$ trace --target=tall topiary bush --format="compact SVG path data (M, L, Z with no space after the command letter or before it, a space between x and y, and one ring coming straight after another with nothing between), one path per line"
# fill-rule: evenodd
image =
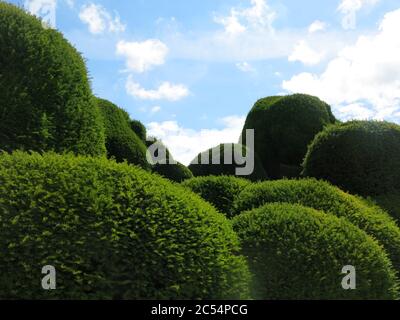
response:
M252 296L256 299L398 299L398 281L389 259L378 243L371 237L344 219L338 218L313 209L297 205L275 203L266 205L235 217L233 221L234 229L238 234L242 242L244 254L248 257L250 269L254 275L251 288ZM343 290L342 281L345 276L342 272L343 266L353 265L356 269L356 290Z
M365 196L372 196L390 193L400 189L400 126L392 123L373 121L352 121L350 122L328 127L315 138L310 147L304 162L304 175L324 179L348 191Z
M271 181L255 184L249 186L241 192L234 204L234 210L235 214L255 208L259 207L267 203L282 202L298 204L316 209L338 217L343 217L378 240L388 253L396 269L400 272L400 230L393 219L384 211L379 207L369 204L364 200L346 193L326 182L309 179L307 180L287 180Z
M237 176L255 181L267 179L267 175L257 154L242 145L236 144L220 144L220 145L205 151L196 156L192 161L189 167L194 176L226 175ZM252 169L251 173L243 175L238 175L236 170L239 168L245 169L246 165L237 160L248 155L252 162L252 166L248 161L247 166ZM225 158L225 152L229 156Z
M90 158L51 154L41 155L18 152L11 155L4 154L0 156L0 299L46 299L50 298L73 299L214 299L247 298L248 271L243 257L238 255L239 249L238 239L227 219L199 197L176 184L170 183L137 167L116 163L103 158ZM53 265L57 272L57 289L48 291L40 287L41 270L44 265Z
M287 171L281 172L281 165L288 167L295 167L300 168L303 158L306 153L308 145L317 133L321 131L326 125L336 122L329 105L317 98L312 96L301 94L293 94L295 95L269 97L258 100L248 114L242 133L242 139L246 145L245 134L247 129L254 129L255 141L255 151L259 156L266 171L269 177L274 178L281 178ZM292 168L291 172L299 174L301 170L298 170Z
M136 120L130 120L129 123L131 128L136 134L143 142L146 142L147 132L146 128L140 121Z
M96 98L97 103L101 112L105 127L107 153L109 157L114 157L119 163L125 160L132 164L135 164L145 168L149 168L149 164L146 159L146 147L142 140L133 132L129 124L130 120L128 113L114 104L104 99Z
M244 189L252 183L248 180L231 176L209 176L205 177L196 177L185 181L181 184L198 194L204 199L210 203L221 212L225 214L226 216L231 217L232 214L233 202Z
M43 28L40 20L18 8L0 1L0 149L10 151L18 149L42 151L47 150L53 150L57 152L70 151L78 154L97 155L105 155L104 133L98 109L93 99L85 65L81 56L57 30Z

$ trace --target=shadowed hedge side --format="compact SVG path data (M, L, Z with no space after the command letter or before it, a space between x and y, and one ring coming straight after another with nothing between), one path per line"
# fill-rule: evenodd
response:
M225 214L228 218L232 216L233 203L241 192L252 183L248 180L231 176L208 176L206 177L196 177L185 181L181 184L198 194L204 199L215 206L220 212Z
M344 219L338 218L313 209L297 205L275 203L266 205L257 209L243 213L233 219L234 228L241 239L244 253L248 258L250 269L254 275L252 283L252 296L256 299L397 299L399 295L398 290L398 281L389 259L378 243L365 233ZM356 267L356 290L344 290L341 284L345 274L341 273L343 267L349 265Z
M335 122L336 120L331 111L330 106L316 97L302 94L296 94L287 96L274 96L261 99L256 102L248 115L242 132L243 144L247 145L245 138L246 129L254 129L255 141L255 151L259 156L266 171L269 177L274 179L283 177L283 175L288 176L285 169L292 167L291 172L299 176L302 160L307 151L307 146L313 139L315 135L319 132L327 125ZM282 173L281 166L284 166ZM292 168L297 166L297 170Z
M146 159L146 147L142 140L134 133L130 126L130 119L128 113L114 104L104 99L96 98L97 103L101 112L105 127L107 153L109 157L113 157L119 162L128 161L128 163L138 165L144 168L148 168L149 164Z
M262 206L267 203L278 202L282 202L298 204L320 210L332 215L345 218L359 228L375 238L382 244L391 259L396 270L400 271L400 230L395 221L384 211L379 207L369 204L364 200L344 192L338 188L333 186L326 182L320 181L313 179L305 179L303 180L287 180L269 181L250 185L241 192L234 204L234 210L235 214Z

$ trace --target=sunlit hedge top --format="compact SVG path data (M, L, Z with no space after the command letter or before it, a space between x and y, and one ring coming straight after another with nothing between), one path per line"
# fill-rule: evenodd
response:
M16 149L35 150L73 151L78 154L97 155L105 155L104 134L98 110L93 100L85 64L81 56L57 30L43 28L41 21L10 4L0 2L0 149L11 151Z
M46 154L42 156L37 154L29 155L19 152L12 155L0 154L0 298L135 299L198 299L247 298L248 271L243 258L238 255L239 245L237 237L226 218L198 196L179 186L134 166L116 163L103 158L74 157L69 155ZM40 287L40 271L43 265L53 265L57 271L57 290L47 291Z

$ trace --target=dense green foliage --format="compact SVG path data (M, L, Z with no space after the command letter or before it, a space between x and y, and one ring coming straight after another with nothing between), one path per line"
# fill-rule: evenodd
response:
M137 120L130 120L129 123L131 128L142 141L144 142L146 141L147 133L146 127L139 121Z
M3 153L0 158L0 298L18 298L119 299L196 299L247 298L248 272L244 258L237 255L240 249L237 237L227 219L199 197L186 189L149 173L139 168L101 158L90 158L51 154L41 155L18 152L11 155ZM44 291L38 282L41 268L45 265L53 265L57 271L57 290Z
M237 144L222 144L220 145L205 151L195 157L195 158L188 167L192 172L194 176L229 175L237 176L255 181L260 180L266 180L267 176L260 159L258 155L241 145ZM248 175L237 175L236 169L245 167L245 165L238 160L248 155L252 160L253 164L252 173ZM208 160L208 165L202 160ZM225 159L225 153L227 153L227 159Z
M399 226L400 224L400 191L397 191L397 192L374 196L371 200L387 211L398 223Z
M400 189L400 126L388 122L368 121L353 121L328 127L315 138L310 147L304 162L304 175L327 180L350 192L366 196L371 196L389 193Z
M204 199L210 203L221 212L230 217L234 201L243 189L249 185L251 181L244 179L231 176L208 176L206 177L196 177L181 183L186 187L190 188L194 192L200 195Z
M10 151L18 149L40 151L53 150L57 152L71 151L77 154L83 154L96 156L105 154L104 131L98 109L93 99L85 65L81 56L57 30L43 28L40 20L26 13L22 9L0 1L0 149Z
M297 205L275 203L266 205L235 217L233 221L234 229L241 239L244 253L248 258L250 269L254 275L251 290L252 296L257 299L398 299L398 283L390 261L386 254L375 240L349 222L313 209ZM344 276L341 272L345 265L356 266L356 290L344 290L340 284Z
M400 271L400 230L393 219L384 211L380 208L376 206L370 205L365 201L355 196L350 195L331 185L325 182L310 179L308 180L289 180L269 181L251 185L244 189L237 199L234 204L234 212L238 214L243 211L259 207L267 203L276 202L283 202L304 205L336 216L345 218L364 231L375 238L383 245L390 257L396 269Z
M149 165L146 159L146 147L142 140L136 135L130 127L130 119L128 113L114 104L104 99L96 98L105 126L107 156L115 158L119 163L125 160L129 163L139 165L146 169Z
M178 162L177 163L169 164L157 164L152 167L152 171L157 173L162 176L170 180L177 182L181 182L187 179L193 178L193 175L191 171L187 167L182 164Z
M246 129L254 129L255 141L255 150L261 159L264 167L269 177L274 178L282 178L281 165L300 167L303 158L306 153L308 145L317 133L321 131L326 125L336 121L332 113L329 105L317 98L312 96L301 94L295 94L287 96L268 97L257 101L251 110L248 115L243 129L242 136L243 141L247 146L245 135Z

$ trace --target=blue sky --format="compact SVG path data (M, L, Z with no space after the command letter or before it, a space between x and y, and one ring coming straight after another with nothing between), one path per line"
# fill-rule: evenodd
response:
M148 128L150 134L158 136L166 143L177 160L187 163L199 152L223 142L236 142L246 114L257 99L270 95L300 92L313 94L330 103L336 116L342 119L383 119L400 123L400 36L400 4L398 0L235 0L92 0L14 0L9 2L20 5L54 25L85 57L92 81L93 91L97 96L108 99L127 110L133 118L141 120ZM45 8L54 8L54 14Z

